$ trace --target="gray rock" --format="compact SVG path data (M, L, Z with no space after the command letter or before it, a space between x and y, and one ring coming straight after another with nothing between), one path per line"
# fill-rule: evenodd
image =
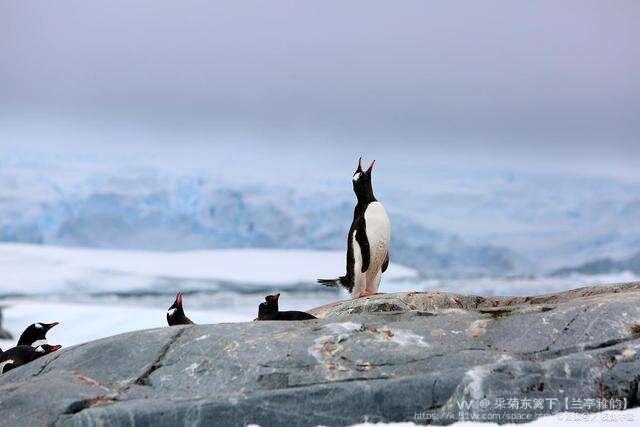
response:
M462 417L511 422L567 409L568 399L625 399L628 407L639 405L640 337L636 333L640 319L640 283L577 289L566 293L534 297L483 297L438 293L399 293L337 303L313 310L321 319L302 322L261 322L173 327L132 332L65 349L0 376L1 423L12 426L28 419L34 425L124 425L155 426L196 425L237 426L253 423L263 425L347 425L364 421L413 421L446 425ZM514 398L545 403L543 408L500 408L499 402ZM521 419L503 418L514 413Z

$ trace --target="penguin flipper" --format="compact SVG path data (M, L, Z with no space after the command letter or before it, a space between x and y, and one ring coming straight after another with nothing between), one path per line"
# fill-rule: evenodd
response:
M385 259L385 260L382 265L381 270L384 273L387 269L389 265L389 253L388 250Z
M368 270L370 262L370 247L366 232L366 226L365 221L363 216L358 222L355 235L355 238L360 248L362 260L361 273L364 273Z

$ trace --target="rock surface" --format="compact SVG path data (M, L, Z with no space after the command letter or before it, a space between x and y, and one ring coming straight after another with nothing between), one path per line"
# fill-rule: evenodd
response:
M536 414L565 410L566 399L625 399L628 407L639 406L640 334L640 283L576 289L565 293L533 297L479 297L440 293L407 293L382 295L332 304L312 311L322 319L300 322L262 322L174 327L132 332L68 348L0 376L1 424L18 425L28 419L31 425L136 425L140 426L207 425L347 425L364 421L411 421L447 424L460 417L493 417L515 414L522 418L501 421L521 421ZM512 399L548 399L542 408L496 408L497 401Z

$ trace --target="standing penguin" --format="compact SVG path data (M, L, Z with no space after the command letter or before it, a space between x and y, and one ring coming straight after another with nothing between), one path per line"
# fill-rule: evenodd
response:
M194 324L194 322L192 321L185 315L182 304L183 300L183 296L181 292L178 292L175 299L174 303L170 307L167 312L167 321L169 326L182 325Z
M353 188L357 198L353 221L349 230L347 242L347 263L346 274L336 279L319 279L318 282L327 286L346 288L354 297L362 297L377 293L382 273L386 271L389 264L389 247L391 235L391 228L389 219L384 206L374 197L371 180L371 175L375 160L371 164L367 170L363 171L360 158L355 172L353 176Z
M46 344L47 342L46 335L49 330L59 324L58 322L48 323L50 324L38 322L30 325L24 330L20 337L18 341L17 346L25 345L28 346L37 347L42 344Z

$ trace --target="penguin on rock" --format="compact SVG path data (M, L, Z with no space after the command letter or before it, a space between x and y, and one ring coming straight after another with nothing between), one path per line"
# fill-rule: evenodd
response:
M353 297L361 297L376 294L381 280L381 276L389 266L389 247L391 235L391 227L389 218L383 205L375 198L372 187L371 176L375 160L370 165L365 172L362 168L360 157L357 168L353 176L353 187L357 200L352 223L347 236L346 274L336 279L317 279L320 284L333 287L342 287L348 290Z
M24 345L28 346L37 347L42 344L47 344L46 335L48 331L60 323L57 322L47 323L38 322L30 325L25 329L19 338L17 345L18 346Z
M166 315L169 326L182 325L186 325L195 324L185 314L182 306L183 300L183 296L181 292L178 292L176 296L175 300L168 310Z
M62 347L58 345L41 344L35 347L27 345L19 345L9 349L0 355L0 374L5 373L13 369L28 363L38 358L58 350Z
M278 302L280 295L279 293L272 295L265 296L265 302L259 304L258 317L256 320L262 321L273 320L295 321L316 319L316 317L308 313L300 311L280 311Z

